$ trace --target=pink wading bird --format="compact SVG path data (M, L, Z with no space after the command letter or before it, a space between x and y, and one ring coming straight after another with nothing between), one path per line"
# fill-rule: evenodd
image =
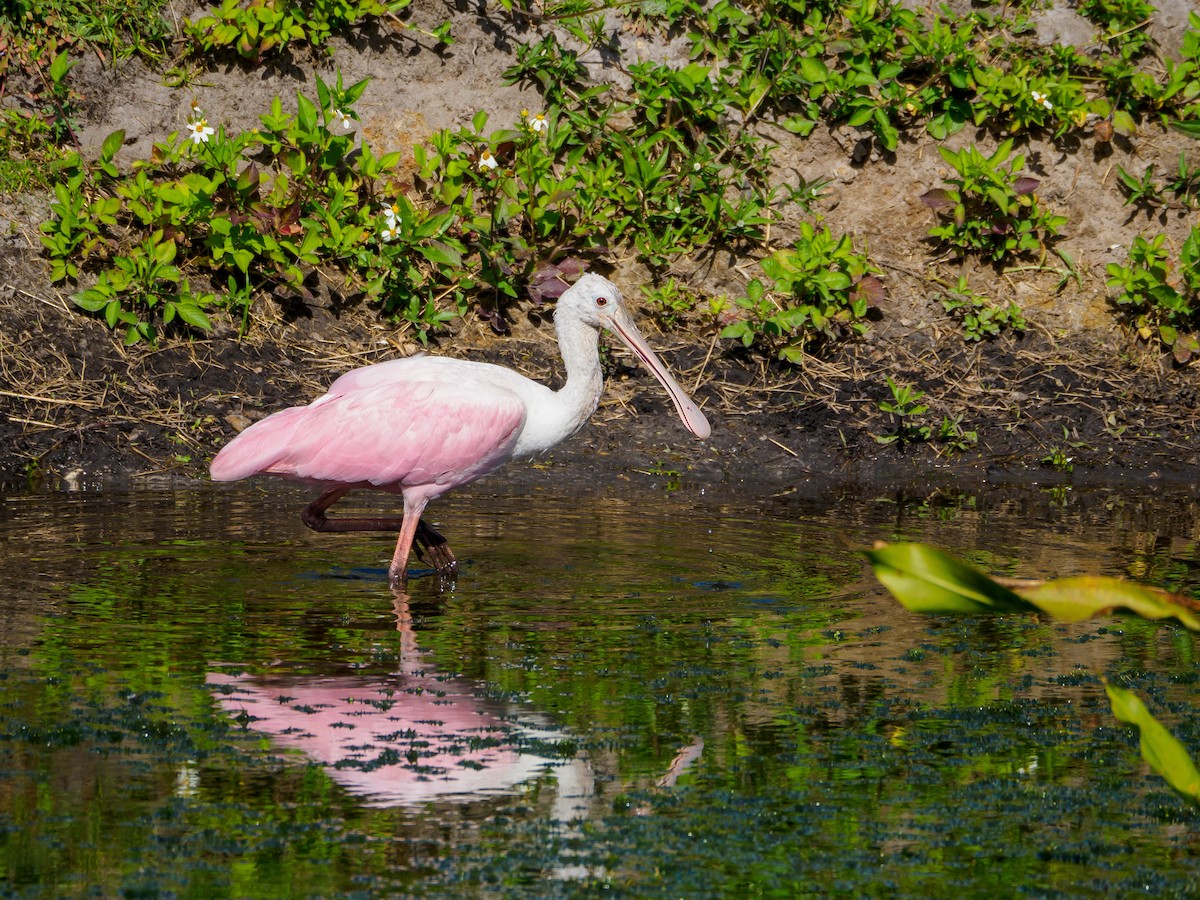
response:
M302 512L302 521L317 532L400 530L388 579L395 589L406 586L408 553L416 541L418 555L427 550L441 579L451 579L457 564L443 537L420 520L426 504L435 497L494 472L511 458L542 453L577 431L597 408L603 387L597 333L602 326L617 334L664 386L685 426L701 440L711 433L705 416L675 381L638 332L616 286L597 274L585 273L557 302L555 320L560 350L567 373L566 384L557 392L501 366L464 360L423 356L397 359L353 370L337 379L326 394L307 406L283 409L248 427L217 454L210 467L214 481L232 481L263 473L320 485L325 490ZM325 510L356 487L402 494L403 518L328 518Z

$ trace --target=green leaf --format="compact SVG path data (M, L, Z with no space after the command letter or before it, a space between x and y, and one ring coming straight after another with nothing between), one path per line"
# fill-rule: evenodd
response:
M1118 110L1113 115L1112 122L1115 132L1125 137L1131 137L1136 134L1137 128L1136 124L1130 113L1123 110Z
M929 545L917 543L892 543L879 546L865 552L880 582L910 611L930 613L969 613L1030 611L1034 608L1011 591L957 559Z
M1140 698L1131 692L1111 684L1105 680L1105 689L1110 701L1114 715L1118 720L1138 727L1140 735L1140 747L1143 757L1153 770L1160 775L1177 791L1194 802L1200 801L1200 774L1185 747L1160 723L1150 713Z
M1171 121L1170 125L1177 130L1191 138L1200 139L1200 120L1191 120L1189 121Z
M69 59L67 50L60 51L51 64L48 71L51 79L56 84L60 82L74 65Z
M457 268L461 266L461 257L444 244L421 245L417 248L421 255L430 262L440 266Z
M814 129L817 123L816 120L799 115L794 115L784 120L780 124L788 131L806 138Z
M866 553L880 581L910 610L934 613L960 612L964 613L1038 611L1065 621L1079 621L1121 609L1151 620L1174 618L1191 631L1200 631L1200 602L1156 588L1110 577L1080 576L1044 582L1033 582L1010 589L932 546L914 543L883 544Z
M1065 621L1079 621L1096 616L1109 614L1116 609L1123 609L1149 620L1174 618L1191 631L1200 631L1200 604L1187 598L1164 590L1111 577L1093 576L1079 576L1046 582L1017 589L1020 595L1048 614Z
M301 132L310 133L315 129L317 122L317 109L310 99L298 93L298 109L297 122Z
M107 294L102 291L92 288L72 294L70 299L78 306L90 312L97 312L104 308L108 303L110 299Z
M212 326L210 321L202 310L193 303L189 302L174 303L174 308L180 319L194 327L206 331L212 331Z
M153 252L156 261L165 266L172 262L176 256L177 246L174 241L168 240L156 245Z
M828 78L829 71L824 62L820 58L808 56L801 59L799 65L801 77L806 81L810 83L824 83Z
M123 130L118 130L108 135L102 144L101 153L101 159L105 161L111 160L124 143L126 132Z

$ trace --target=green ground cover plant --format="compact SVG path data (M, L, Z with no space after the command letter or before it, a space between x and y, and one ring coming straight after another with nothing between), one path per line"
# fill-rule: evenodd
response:
M965 338L969 341L980 341L997 336L1007 329L1014 331L1024 331L1026 324L1020 309L1014 302L1001 307L972 289L966 276L960 276L953 288L940 297L943 308L961 324Z
M58 187L53 219L42 226L42 241L51 260L54 280L78 281L82 270L99 268L97 284L72 295L82 309L103 314L110 327L124 327L126 343L155 339L160 329L178 319L186 326L207 331L206 306L224 305L245 317L253 297L280 289L311 297L318 268L341 277L337 289L361 294L389 314L412 323L419 337L465 310L463 291L470 281L461 268L462 245L448 233L454 215L430 212L401 193L396 175L399 152L379 157L344 132L367 81L343 87L340 77L333 87L317 78L317 102L299 94L297 114L283 113L278 97L256 129L234 135L210 124L205 112L194 105L187 128L155 146L153 156L122 174L111 162L124 134L109 136L96 167L85 166L76 153L69 162L67 183ZM189 276L206 279L214 292L192 293Z
M400 24L408 0L232 0L182 27L184 56L164 59L169 31L156 0L139 0L136 21L116 19L109 5L60 0L22 0L0 16L0 40L26 71L34 75L30 102L1 110L0 143L11 151L0 184L39 178L55 187L54 216L42 233L55 281L83 282L75 301L124 330L127 341L152 340L163 328L203 330L222 306L246 321L251 304L273 292L347 291L373 300L383 314L410 323L421 340L474 308L501 332L515 300L552 298L570 274L616 248L628 248L659 277L681 257L726 249L761 260L762 277L752 280L744 297L714 309L724 337L790 362L861 333L884 288L867 255L815 219L782 251L766 240L791 203L811 216L822 182L786 187L770 181L773 146L750 126L765 119L803 137L820 125L847 125L885 155L921 128L941 140L972 123L996 133L996 150L938 148L953 172L923 198L942 218L930 235L957 253L1003 262L1044 253L1067 221L1042 206L1016 145L1025 135L1060 140L1087 132L1132 134L1140 124L1159 121L1200 136L1200 15L1191 14L1179 57L1157 65L1147 50L1142 0L1090 0L1080 9L1103 29L1097 47L1040 46L1033 38L1030 3L919 15L891 0L738 3L669 0L622 10L646 28L687 34L692 61L677 67L647 60L627 66L628 89L589 82L576 51L550 32L515 45L506 81L536 88L545 107L492 129L485 113L418 148L418 183L401 191L391 156L380 159L345 133L357 89L321 86L316 101L302 96L295 117L272 108L258 133L230 134L200 113L129 172L118 172L107 149L93 165L74 152L72 62L83 47L195 66L230 48L251 61L316 47L361 22L382 16ZM1139 248L1120 293L1139 330L1154 327L1178 358L1191 356L1190 288L1164 273L1155 289L1157 251ZM501 4L516 23L556 20L587 49L609 50L608 5L574 2L560 5ZM1197 174L1182 159L1177 177L1117 173L1132 203L1195 203ZM946 296L969 341L1023 325L1019 308L986 305L961 290ZM705 298L662 289L650 298L666 324L694 315ZM446 24L430 33L442 44L453 39Z
M956 173L946 178L949 188L936 188L922 195L921 200L945 220L930 230L929 235L962 253L974 252L1000 262L1022 254L1044 252L1047 240L1054 237L1066 223L1066 218L1042 209L1034 193L1040 182L1036 179L1020 175L1026 161L1023 154L1013 154L1013 140L1004 140L990 156L985 156L973 145L957 152L940 145L937 150Z
M1128 249L1128 264L1112 263L1107 265L1108 285L1117 291L1115 301L1144 341L1157 339L1171 350L1177 362L1184 365L1200 352L1200 226L1194 226L1180 248L1177 259L1172 259L1163 233L1150 238L1138 236Z

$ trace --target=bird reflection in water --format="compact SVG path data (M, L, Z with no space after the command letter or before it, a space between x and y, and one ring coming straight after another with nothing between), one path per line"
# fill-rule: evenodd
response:
M207 679L224 711L269 737L278 748L297 751L326 766L331 778L371 806L408 806L443 800L468 800L514 792L520 784L552 772L558 784L553 817L562 822L585 817L593 790L592 768L582 754L563 759L553 751L571 736L546 727L523 709L479 696L479 684L441 672L418 647L407 594L397 593L394 600L401 645L401 666L393 675L314 677L210 673Z
M552 773L556 786L548 819L559 824L562 837L580 837L583 820L602 812L591 759L582 751L565 758L554 751L572 740L571 734L552 728L525 709L479 697L479 683L442 673L418 646L407 594L396 591L394 602L401 647L401 666L391 677L327 677L230 675L214 671L207 679L224 711L256 731L266 733L278 748L296 751L325 766L331 778L370 807L417 807L433 802L464 802L517 793L523 784ZM703 755L704 741L698 736L677 752L666 771L653 782L658 789L669 789ZM553 869L556 879L574 879L601 874L595 868L566 863ZM651 806L644 804L632 810L635 815L652 814Z

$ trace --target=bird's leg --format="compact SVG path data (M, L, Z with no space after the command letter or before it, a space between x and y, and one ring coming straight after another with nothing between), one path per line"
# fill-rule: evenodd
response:
M426 504L427 499L411 500L405 496L404 505L404 519L399 534L395 551L389 569L389 583L393 590L405 590L407 582L407 564L408 556L421 520L421 514Z
M400 531L403 538L404 526L411 516L406 503L406 513L403 518L391 517L367 517L331 518L326 515L327 509L348 493L350 488L335 488L324 493L305 508L301 517L305 525L314 531L328 533L367 531ZM409 538L409 547L416 551L418 558L424 560L426 554L438 575L440 584L452 583L458 565L445 537L422 520L418 512L415 525ZM407 562L407 551L403 563Z
M303 523L312 530L320 532L389 531L395 531L401 529L403 520L395 517L374 517L330 518L326 516L326 510L347 493L350 488L335 488L324 493L305 508L301 515Z

